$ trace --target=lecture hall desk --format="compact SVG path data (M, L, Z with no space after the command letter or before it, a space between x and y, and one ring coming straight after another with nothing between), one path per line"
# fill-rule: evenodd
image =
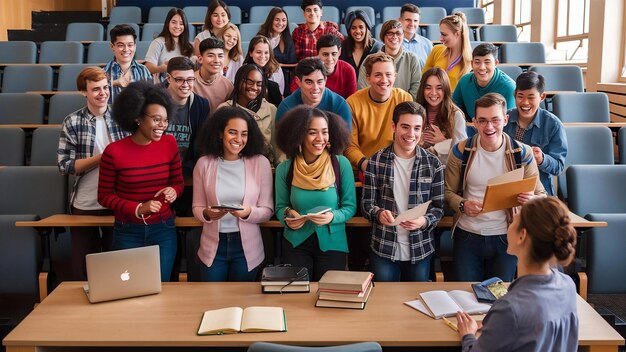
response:
M284 344L320 346L345 344L363 341L377 341L383 346L460 346L459 336L440 320L434 320L403 304L403 302L415 299L419 292L437 289L470 289L469 283L377 283L364 310L315 308L317 283L311 283L311 293L276 295L260 294L260 283L165 283L161 294L90 305L83 291L83 282L64 282L10 333L3 342L8 352L41 351L67 351L69 346L79 351L89 347L174 347L178 350L184 347L244 347L256 341L266 341ZM285 308L288 331L279 333L244 333L216 336L196 336L202 313L207 310L233 306L247 307L256 305L281 306ZM577 302L580 322L579 341L581 351L616 351L625 340L579 296Z

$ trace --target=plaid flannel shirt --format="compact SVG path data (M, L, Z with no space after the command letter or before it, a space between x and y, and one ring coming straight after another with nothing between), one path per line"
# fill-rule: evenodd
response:
M114 60L111 60L104 68L109 86L110 92L109 104L113 104L114 99L121 92L123 88L119 86L114 87L112 83L113 81L118 79L121 76L122 72L121 66ZM152 82L153 81L153 77L147 67L143 65L138 63L133 59L130 67L131 77L133 82L138 81L144 80Z
M369 160L365 173L365 180L363 188L362 209L364 216L372 221L372 236L371 247L374 252L381 257L393 260L395 252L399 250L396 226L386 226L378 223L378 214L384 210L389 210L397 216L397 209L393 193L394 171L394 161L393 144L374 154ZM425 215L427 221L425 228L409 232L409 241L412 265L434 252L434 238L433 231L443 214L444 188L444 167L437 157L417 146L415 163L411 172L410 185L408 192L408 208L410 209L424 202L432 201Z
M93 151L95 142L96 126L95 116L89 111L87 106L67 116L63 121L57 152L58 167L62 175L75 174L75 160L82 159L93 156ZM111 142L119 140L131 134L121 129L113 120L111 116L111 108L109 107L104 114L104 118Z
M316 47L317 40L322 36L328 34L332 34L338 37L342 42L345 38L339 31L337 24L329 21L322 21L315 30L310 31L306 23L298 25L294 30L292 34L292 39L295 46L297 60L299 61L305 58L317 56L318 55Z

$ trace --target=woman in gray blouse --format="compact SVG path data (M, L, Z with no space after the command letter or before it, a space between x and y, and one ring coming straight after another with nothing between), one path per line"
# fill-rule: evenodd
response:
M576 231L570 223L568 208L558 199L550 197L534 198L522 206L521 212L515 215L507 233L508 246L507 252L518 257L518 277L509 287L509 292L503 297L495 302L483 321L481 338L474 336L479 328L476 321L465 312L459 312L457 316L459 333L462 338L462 351L576 351L578 343L578 320L576 310L576 288L571 278L555 269L556 261L564 265L570 262L574 256L576 240Z

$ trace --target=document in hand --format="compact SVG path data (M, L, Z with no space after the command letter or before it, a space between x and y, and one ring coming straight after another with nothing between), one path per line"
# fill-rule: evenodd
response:
M203 315L197 335L214 335L229 334L241 332L282 332L287 331L285 312L282 307L250 307L243 309L239 307L230 307L221 309L206 311Z
M209 207L212 209L222 210L233 211L239 211L244 209L241 205L231 204L223 204L219 205L214 205Z
M487 312L491 307L491 305L478 302L476 298L472 292L460 290L455 290L447 292L442 290L436 290L419 293L421 298L430 313L429 315L436 319L443 317L455 316L458 311L463 311L469 314L482 314Z
M524 171L523 168L519 168L488 180L482 209L483 213L515 207L520 205L517 199L518 193L533 192L538 181L538 177L534 176L523 180Z
M306 218L313 215L319 215L332 210L330 207L320 206L318 206L311 209L305 214L298 217L293 217L293 219L297 219Z
M395 220L391 225L398 226L402 221L413 220L425 215L431 202L431 200L420 204L415 207L404 212L398 215Z

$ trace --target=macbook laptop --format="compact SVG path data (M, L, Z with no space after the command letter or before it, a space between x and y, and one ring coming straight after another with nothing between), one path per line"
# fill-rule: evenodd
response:
M94 303L152 294L161 293L161 282L159 248L155 245L145 247L91 254L86 255L86 264L88 283L84 288L90 302Z

